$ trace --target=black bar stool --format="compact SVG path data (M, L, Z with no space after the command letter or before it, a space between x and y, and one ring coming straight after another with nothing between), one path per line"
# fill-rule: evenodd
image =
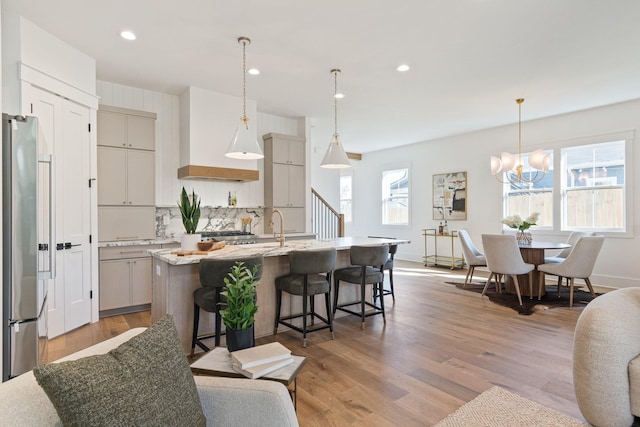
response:
M236 262L243 262L249 269L253 269L254 265L259 267L256 275L256 280L260 279L262 271L263 257L258 257L253 257L230 259L212 259L204 258L200 260L199 269L199 276L201 287L195 290L193 294L194 302L194 318L191 348L192 356L196 345L206 352L210 350L201 340L208 338L215 337L215 345L217 348L220 344L221 326L221 317L219 313L219 303L221 300L221 293L225 285L224 278L228 276L229 272ZM215 313L215 333L211 334L199 336L198 333L200 309L204 310L211 313Z
M352 246L350 252L350 262L352 266L335 270L334 275L334 303L333 312L335 317L336 310L340 310L355 315L360 316L362 320L362 329L365 329L365 317L382 314L386 323L384 308L384 298L380 298L380 305L366 301L365 296L366 285L370 284L378 287L377 291L381 296L383 292L384 272L384 265L388 258L389 248L386 244L382 246ZM361 285L361 297L359 302L345 303L338 305L339 289L340 281ZM361 309L359 313L345 307L351 306L360 303ZM366 305L371 307L375 310L369 312L365 312Z
M394 303L395 303L394 285L393 280L394 257L397 251L398 245L396 244L390 244L389 247L389 256L382 269L389 272L389 279L390 289L383 288L382 296L391 295ZM377 288L374 286L373 292L373 296L374 302L378 295ZM394 239L396 238L391 237L367 236L370 238Z
M274 335L277 334L278 325L282 324L303 334L303 347L307 346L307 333L323 329L329 328L334 339L331 308L330 303L330 287L332 271L335 267L337 252L333 247L328 249L301 251L293 251L289 253L290 274L276 278L275 282L276 294L276 317L274 327ZM280 314L281 309L282 291L295 295L302 296L303 309L301 314L292 314L282 318ZM314 301L317 294L325 294L325 300L327 317L325 318L315 312ZM302 317L302 328L287 321ZM324 323L323 325L313 326L316 317ZM307 316L311 316L311 329L307 325ZM306 308L309 299L310 311Z

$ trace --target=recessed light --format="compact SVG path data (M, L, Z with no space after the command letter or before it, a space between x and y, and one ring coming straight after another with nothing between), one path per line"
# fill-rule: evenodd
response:
M399 65L396 69L397 71L402 72L408 71L410 69L409 65L403 64L401 65Z
M260 73L260 71L258 69L254 68L250 68L248 71L249 74L252 75L259 75Z
M341 93L336 93L334 96L335 98L340 99L344 98L345 95Z
M132 32L127 30L120 32L121 37L127 40L134 41L132 40L136 40L136 35Z

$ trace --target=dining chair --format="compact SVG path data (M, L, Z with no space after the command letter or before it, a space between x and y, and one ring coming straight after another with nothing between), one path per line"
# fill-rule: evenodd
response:
M361 328L365 330L365 317L382 314L385 323L384 297L379 298L380 304L379 306L366 300L365 293L366 285L378 286L378 291L382 296L384 277L384 265L388 258L389 248L386 244L379 246L352 246L350 250L350 260L351 266L334 270L334 297L333 314L335 319L336 310L340 310L361 317ZM338 304L340 284L341 280L353 284L360 285L360 301ZM354 311L346 307L351 306L360 304L360 312ZM370 311L365 311L367 305L374 309Z
M557 255L550 257L544 257L544 263L560 263L564 262L577 242L581 237L594 236L596 235L596 233L590 232L585 232L575 231L571 232L566 241L567 244L572 245L569 247L561 250Z
M468 268L467 274L464 281L463 288L473 279L473 274L476 267L486 267L487 265L486 258L475 246L467 230L465 229L458 230L458 234L462 249L465 262L467 264Z
M481 294L484 295L491 281L492 277L496 277L496 290L500 293L500 277L507 276L513 280L519 303L522 306L522 301L519 283L517 275L529 274L529 294L532 299L532 277L531 272L535 269L535 265L524 262L518 244L514 235L503 235L483 234L482 239L484 251L490 275Z
M558 276L558 284L557 288L559 296L561 282L563 277L569 279L570 295L570 308L573 304L573 298L574 278L583 279L593 297L596 297L589 277L592 272L595 262L603 244L604 236L586 236L578 239L578 240L565 261L561 263L547 263L538 265L538 270L540 273L538 293L538 299L540 299L543 287L545 284L545 274L549 274Z
M277 334L278 325L282 324L303 334L303 347L307 347L307 333L323 329L329 328L333 339L334 337L331 306L330 304L331 276L336 264L337 252L335 248L291 251L289 254L290 274L277 277L275 281L276 295L276 314L274 328L274 335ZM290 314L286 316L281 316L282 295L283 290L289 294L302 297L302 312L298 314ZM315 295L324 294L325 300L326 318L315 312ZM302 327L292 324L290 320L302 318ZM319 325L313 325L316 318L324 323ZM308 326L307 320L311 320L311 327Z

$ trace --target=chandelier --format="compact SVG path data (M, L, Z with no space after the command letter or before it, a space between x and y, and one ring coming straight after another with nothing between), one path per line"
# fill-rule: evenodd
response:
M337 90L337 75L342 71L339 69L332 69L331 72L334 76L334 132L325 155L320 166L324 168L331 168L335 169L340 168L347 168L351 167L348 157L341 144L337 128L337 101L340 96Z
M500 158L491 155L491 172L499 182L503 183L522 184L522 183L529 184L539 182L549 170L550 164L550 155L539 149L529 154L528 159L529 166L535 170L525 175L522 151L521 136L521 106L524 101L523 97L516 100L518 107L518 152L517 156L504 152L500 153Z
M246 45L250 44L251 40L247 37L238 37L238 43L242 45L243 51L243 113L233 138L225 154L227 157L239 159L261 159L265 157L255 136L250 133L248 124L249 120L246 113Z

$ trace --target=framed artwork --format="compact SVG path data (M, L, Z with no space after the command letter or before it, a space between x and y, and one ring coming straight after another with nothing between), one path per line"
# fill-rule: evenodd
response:
M466 220L466 216L467 208L466 204L467 188L467 173L466 172L458 172L439 174L433 175L433 220Z

